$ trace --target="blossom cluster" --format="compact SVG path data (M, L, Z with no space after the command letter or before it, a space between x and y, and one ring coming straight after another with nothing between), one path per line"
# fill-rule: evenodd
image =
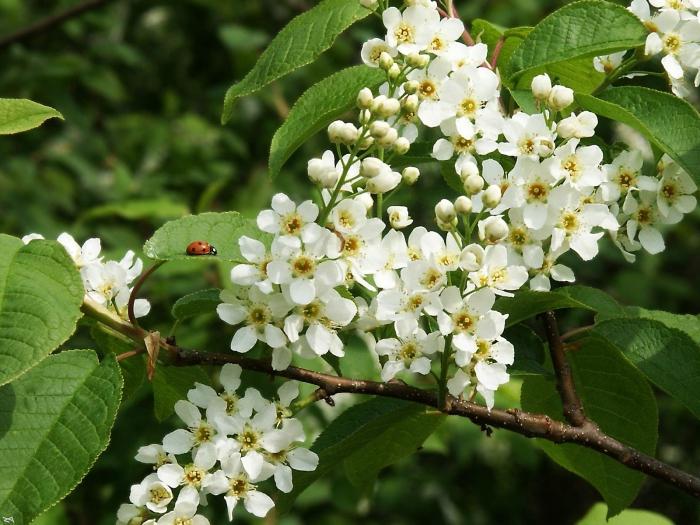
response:
M633 0L628 9L640 19L650 32L645 43L645 55L649 57L660 55L662 65L669 78L673 92L679 97L687 98L692 91L686 77L692 76L694 87L700 86L700 2L696 0ZM593 61L596 69L607 74L611 73L621 66L629 52L620 52L608 56L598 57Z
M91 238L85 241L82 246L69 234L64 232L58 236L57 240L65 249L79 270L85 290L86 297L123 318L128 319L127 308L132 289L131 284L142 274L143 266L141 259L135 257L135 253L130 250L119 261L111 260L103 261L104 257L100 255L101 249L101 242L99 238ZM145 299L135 299L134 304L134 317L142 317L148 314L150 310L150 302ZM37 239L45 239L41 234L32 233L23 237L22 241L26 244Z
M176 402L175 411L187 428L178 429L166 435L161 443L141 447L135 457L137 461L153 466L153 472L131 487L129 503L123 504L118 511L117 525L209 525L209 520L198 512L200 506L206 506L208 495L223 496L230 521L239 502L254 516L264 517L274 505L271 497L257 487L259 483L272 478L278 490L289 493L292 489L292 470L314 471L319 461L315 453L298 445L306 440L300 421L292 417L290 405L298 395L298 388L295 382L286 382L279 389L275 401L266 400L255 388L248 388L242 396L238 395L241 369L238 365L226 364L221 369L220 380L223 390L218 392L209 386L198 383L187 393L187 399Z

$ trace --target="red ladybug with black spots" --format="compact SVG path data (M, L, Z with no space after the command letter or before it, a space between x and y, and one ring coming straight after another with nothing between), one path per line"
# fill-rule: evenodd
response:
M193 241L187 246L186 250L186 254L190 256L217 255L217 251L215 247L209 243L205 241Z

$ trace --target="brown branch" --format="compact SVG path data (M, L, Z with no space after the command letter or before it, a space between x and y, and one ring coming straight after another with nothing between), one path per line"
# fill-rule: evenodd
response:
M237 353L213 353L184 349L161 338L160 346L169 353L171 364L175 366L236 364L248 370L305 382L320 387L314 396L324 400L337 393L366 394L400 399L426 405L448 414L466 418L480 426L506 429L527 437L544 439L557 443L574 443L606 455L631 468L666 482L700 499L700 479L626 445L603 432L591 422L582 426L578 426L554 420L547 415L524 412L517 409L503 410L495 409L489 410L484 406L447 395L445 406L440 408L436 392L412 387L400 382L384 383L346 378L295 367L290 367L282 371L275 371L269 362L251 358ZM87 300L83 305L83 312L141 344L147 332L112 316L109 312ZM559 336L554 323L551 333Z
M142 273L133 288L130 294L127 306L127 311L128 317L132 325L138 327L139 325L134 312L134 306L138 293L145 282L157 269L165 263L165 261L159 261L150 267L146 272Z
M8 35L0 39L0 49L3 49L15 43L45 32L53 28L62 24L68 20L79 16L86 12L96 9L110 2L112 0L88 0L88 1L78 4L61 12L38 21L30 25Z
M557 380L557 386L562 402L564 415L567 421L573 425L580 427L593 424L585 415L582 404L576 392L574 382L569 363L567 361L559 331L556 317L553 311L548 311L543 315L547 339L553 366Z
M494 48L490 65L491 69L496 69L498 62L505 40L502 35L498 40Z

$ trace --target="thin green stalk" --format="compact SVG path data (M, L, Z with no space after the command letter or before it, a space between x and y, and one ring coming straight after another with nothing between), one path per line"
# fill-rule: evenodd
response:
M438 386L438 408L442 409L445 408L447 396L447 391L448 371L449 369L452 350L451 345L452 337L450 334L445 341L445 348L444 348L441 360L440 379Z

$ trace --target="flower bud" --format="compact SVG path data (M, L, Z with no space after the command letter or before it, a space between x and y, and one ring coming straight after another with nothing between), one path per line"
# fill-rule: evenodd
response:
M404 206L389 206L387 210L390 225L395 229L401 229L406 227L413 223L412 219L409 215L408 208Z
M500 202L502 195L500 186L496 185L491 185L486 188L483 194L482 199L483 204L488 208L495 208Z
M368 9L374 9L378 4L378 0L360 0L360 5Z
M399 155L403 155L407 153L410 149L411 144L407 138L403 137L399 137L394 143L393 148L395 152Z
M463 183L463 187L467 195L473 195L477 193L482 190L485 184L484 178L477 174L473 174L466 177Z
M472 200L465 196L460 196L455 200L454 205L455 209L458 214L465 215L471 213L472 207Z
M481 241L484 241L490 244L494 244L504 239L508 235L509 229L507 223L499 216L493 216L478 222L479 237Z
M569 88L559 85L552 88L548 98L548 104L553 111L560 111L573 103L574 99L574 92Z
M378 175L373 178L369 179L366 185L366 190L373 194L384 193L390 191L398 186L402 179L402 175L389 169L384 170Z
M410 113L415 113L418 109L419 103L419 99L417 95L411 94L404 99L402 103L402 111Z
M411 166L409 166L403 169L402 176L403 182L407 185L411 185L415 184L420 176L420 172L418 168Z
M464 162L460 169L459 175L461 180L464 181L470 176L474 175L479 177L479 171L477 165L473 162Z
M533 96L538 100L542 101L547 100L552 90L552 84L549 75L545 73L534 77L531 83L531 88Z
M377 110L378 114L382 117L389 117L397 114L401 110L401 105L399 101L395 98L387 98L379 104Z
M345 123L340 120L333 121L328 127L327 130L330 142L336 144L342 143Z
M382 104L387 98L385 95L379 95L375 97L374 98L371 109L373 112L377 112Z
M341 138L343 143L348 145L353 144L358 140L359 136L359 131L355 125L351 123L345 123L342 129L341 134Z
M388 148L392 147L395 142L398 138L398 133L396 129L390 128L386 134L380 138L376 139L377 144L381 147Z
M371 123L369 127L370 135L375 138L380 138L387 134L392 127L385 121L379 120Z
M482 266L485 254L484 249L479 244L473 243L464 248L461 253L459 267L468 272L478 271Z
M390 54L385 51L380 54L378 62L381 69L388 71L394 63L394 61Z
M410 67L418 69L423 69L428 65L430 58L427 54L413 53L406 57L406 62Z
M360 174L361 176L369 179L378 176L387 166L384 162L379 159L375 157L367 157L362 160L360 168Z
M334 187L337 182L339 175L334 165L327 162L322 159L316 158L308 160L307 169L308 175L311 181L323 187L328 188Z
M374 98L372 91L366 87L359 91L357 98L357 107L360 109L369 109L372 105Z
M403 86L404 92L410 95L415 94L418 90L420 86L419 82L415 80L411 80L404 82Z
M456 211L454 205L448 199L443 199L435 205L435 214L438 222L448 223L456 218Z
M356 196L352 199L362 204L368 211L372 209L374 203L374 199L372 197L369 193L363 193Z
M365 136L360 140L358 144L358 148L362 150L366 150L371 147L374 143L374 138L370 136Z
M449 222L437 220L437 224L439 229L443 231L451 231L455 230L458 224L458 221L456 217L451 221L447 221Z
M387 72L388 76L391 80L395 80L399 77L401 73L401 69L398 64L394 63L388 70Z
M372 116L371 111L368 109L364 109L359 112L358 121L362 125L366 124L371 120Z

